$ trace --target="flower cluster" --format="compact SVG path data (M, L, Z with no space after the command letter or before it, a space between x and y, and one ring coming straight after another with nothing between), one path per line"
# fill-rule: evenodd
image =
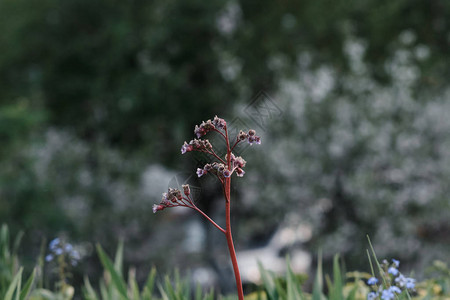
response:
M367 283L373 290L367 295L367 299L370 300L380 299L383 300L392 300L396 298L400 294L405 291L411 292L415 292L415 279L407 277L400 273L398 269L400 263L397 259L392 259L392 263L390 263L386 260L383 261L381 265L382 270L383 284L378 285L380 281L376 278L372 277L368 279Z
M237 176L242 178L245 173L245 171L241 168L245 167L246 163L246 161L241 157L239 156L237 157L236 158L232 152L230 156L231 158L231 163L233 167L233 171L236 171Z
M196 125L194 130L194 134L199 138L206 134L210 131L212 130L223 129L226 127L226 121L216 116L215 116L213 120L208 120L205 122L203 121L200 125Z
M227 178L231 176L231 171L222 163L213 162L213 163L209 164L211 163L206 164L203 168L197 168L197 173L198 177L200 177L207 174L208 172L216 175L220 178Z
M202 140L194 139L189 142L189 144L185 141L181 148L181 153L184 154L187 152L194 151L208 151L212 149L212 146L209 140Z
M193 151L198 151L207 153L212 156L215 161L206 164L201 168L197 168L196 175L201 177L209 173L217 176L222 183L234 173L239 177L243 177L245 173L243 169L247 163L242 157L234 155L232 151L241 141L247 141L250 145L257 144L261 144L261 138L257 136L255 130L251 129L246 132L241 130L234 140L234 143L230 143L228 134L226 121L216 116L211 120L203 121L200 125L196 125L194 132L197 138L193 139L188 143L185 141L181 148L181 154ZM183 185L183 190L185 197L183 197L180 190L169 188L167 193L163 193L162 201L158 204L154 204L152 209L154 213L163 210L168 207L181 206L190 207L195 209L192 200L189 196L190 190L188 185ZM213 148L212 144L206 139L199 139L211 131L215 131L223 137L226 141L227 149L227 153L224 158L217 155Z
M241 130L238 135L237 140L240 141L247 140L250 145L253 145L253 143L257 144L261 144L261 140L259 136L256 136L256 134L255 130L251 129L247 131L247 133Z
M153 207L153 213L155 213L168 207L181 206L187 206L185 205L187 204L182 201L184 200L190 203L190 197L189 199L190 192L190 188L188 184L184 185L182 185L184 195L189 198L184 198L182 195L181 191L179 189L169 188L167 193L163 193L162 198L160 204L154 204Z
M52 261L58 258L60 258L64 261L68 260L72 266L76 266L81 258L81 257L78 251L74 249L72 245L63 241L59 238L54 238L49 244L49 249L50 253L44 258L48 262Z

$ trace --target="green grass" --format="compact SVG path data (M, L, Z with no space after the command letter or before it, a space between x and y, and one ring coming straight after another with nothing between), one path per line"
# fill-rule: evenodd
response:
M84 279L84 284L81 291L82 299L91 300L236 300L236 296L224 296L218 295L212 290L205 292L199 286L192 288L189 278L182 278L176 270L172 276L157 276L156 268L152 268L147 277L146 281L141 284L137 282L134 269L127 270L127 276L124 276L123 263L124 243L119 242L114 258L110 258L100 245L97 245L97 253L104 269L103 276L100 280L95 281L100 283L94 287L87 276ZM361 272L353 272L343 273L339 256L335 256L333 260L332 276L323 273L321 255L319 257L311 292L305 291L303 287L308 277L304 274L295 274L291 268L289 258L286 261L286 273L282 276L276 275L259 263L261 278L256 291L245 296L245 300L365 300L370 289L364 282L370 277L382 273L382 268L369 241L370 250L368 262L372 274ZM22 235L18 234L11 246L8 227L3 225L0 232L0 300L72 300L74 293L74 288L68 283L62 288L58 288L54 290L45 289L37 282L44 282L39 265L35 268L25 277L17 253ZM429 270L431 278L417 284L417 293L413 295L406 293L399 294L396 300L409 299L423 299L450 300L450 270L447 263L436 261ZM385 279L383 285L389 284Z

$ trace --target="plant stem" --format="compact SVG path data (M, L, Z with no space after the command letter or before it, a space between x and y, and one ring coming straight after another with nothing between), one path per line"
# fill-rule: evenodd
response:
M243 289L237 259L232 237L231 228L231 210L230 199L231 181L231 177L227 177L229 178L225 178L224 190L224 194L226 202L226 224L225 233L228 247L235 277L238 295L238 300L244 300ZM227 147L227 166L230 171L231 169L231 152L227 128L225 127L225 136Z
M195 210L205 217L206 219L218 229L225 234L226 234L226 232L221 226L216 223L207 215L201 210L194 205L190 206L185 206L191 208Z
M231 229L230 206L230 178L227 178L225 182L226 192L226 229L225 236L226 234L227 243L234 271L237 288L238 296L239 300L244 300L242 284L238 265L235 251L232 236Z

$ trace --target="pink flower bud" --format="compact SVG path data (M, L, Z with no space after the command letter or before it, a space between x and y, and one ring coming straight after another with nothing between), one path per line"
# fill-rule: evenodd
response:
M245 134L245 132L241 130L241 131L239 132L238 139L242 141L243 140L247 139L247 135L248 136L246 132Z
M184 184L186 185L182 185L183 190L185 195L188 196L190 195L190 188L188 184Z
M152 208L153 213L157 213L156 212L164 209L166 207L160 204L158 205L154 204Z
M240 168L236 168L236 170L235 170L238 177L243 177L245 173L245 172L244 170Z
M218 115L216 115L213 120L212 123L216 128L223 129L226 125L226 121L223 119L216 116Z
M193 145L189 144L188 145L185 141L181 148L181 153L184 154L187 152L189 152L193 150Z
M243 158L239 156L240 157L236 157L233 163L233 164L235 167L239 167L240 168L245 167L246 163L246 162Z

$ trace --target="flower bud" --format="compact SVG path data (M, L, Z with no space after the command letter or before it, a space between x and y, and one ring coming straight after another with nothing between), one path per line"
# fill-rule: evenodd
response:
M185 141L181 148L181 153L184 154L187 152L189 152L193 150L193 145L185 143L187 142Z
M154 204L152 209L153 213L157 213L156 212L164 209L166 207L160 204L158 205Z
M183 190L185 195L188 196L190 195L190 188L188 184L184 184L186 185L182 185Z
M240 168L236 168L236 170L235 170L238 177L243 177L245 173L245 172L244 170Z
M245 167L246 163L246 162L242 157L238 156L239 157L236 157L233 163L234 166L237 167L241 168Z
M243 131L241 129L238 135L238 139L242 141L243 140L247 139L247 133L246 133Z
M216 115L213 120L212 123L216 128L223 129L226 125L226 121L223 119L216 116L218 115Z

